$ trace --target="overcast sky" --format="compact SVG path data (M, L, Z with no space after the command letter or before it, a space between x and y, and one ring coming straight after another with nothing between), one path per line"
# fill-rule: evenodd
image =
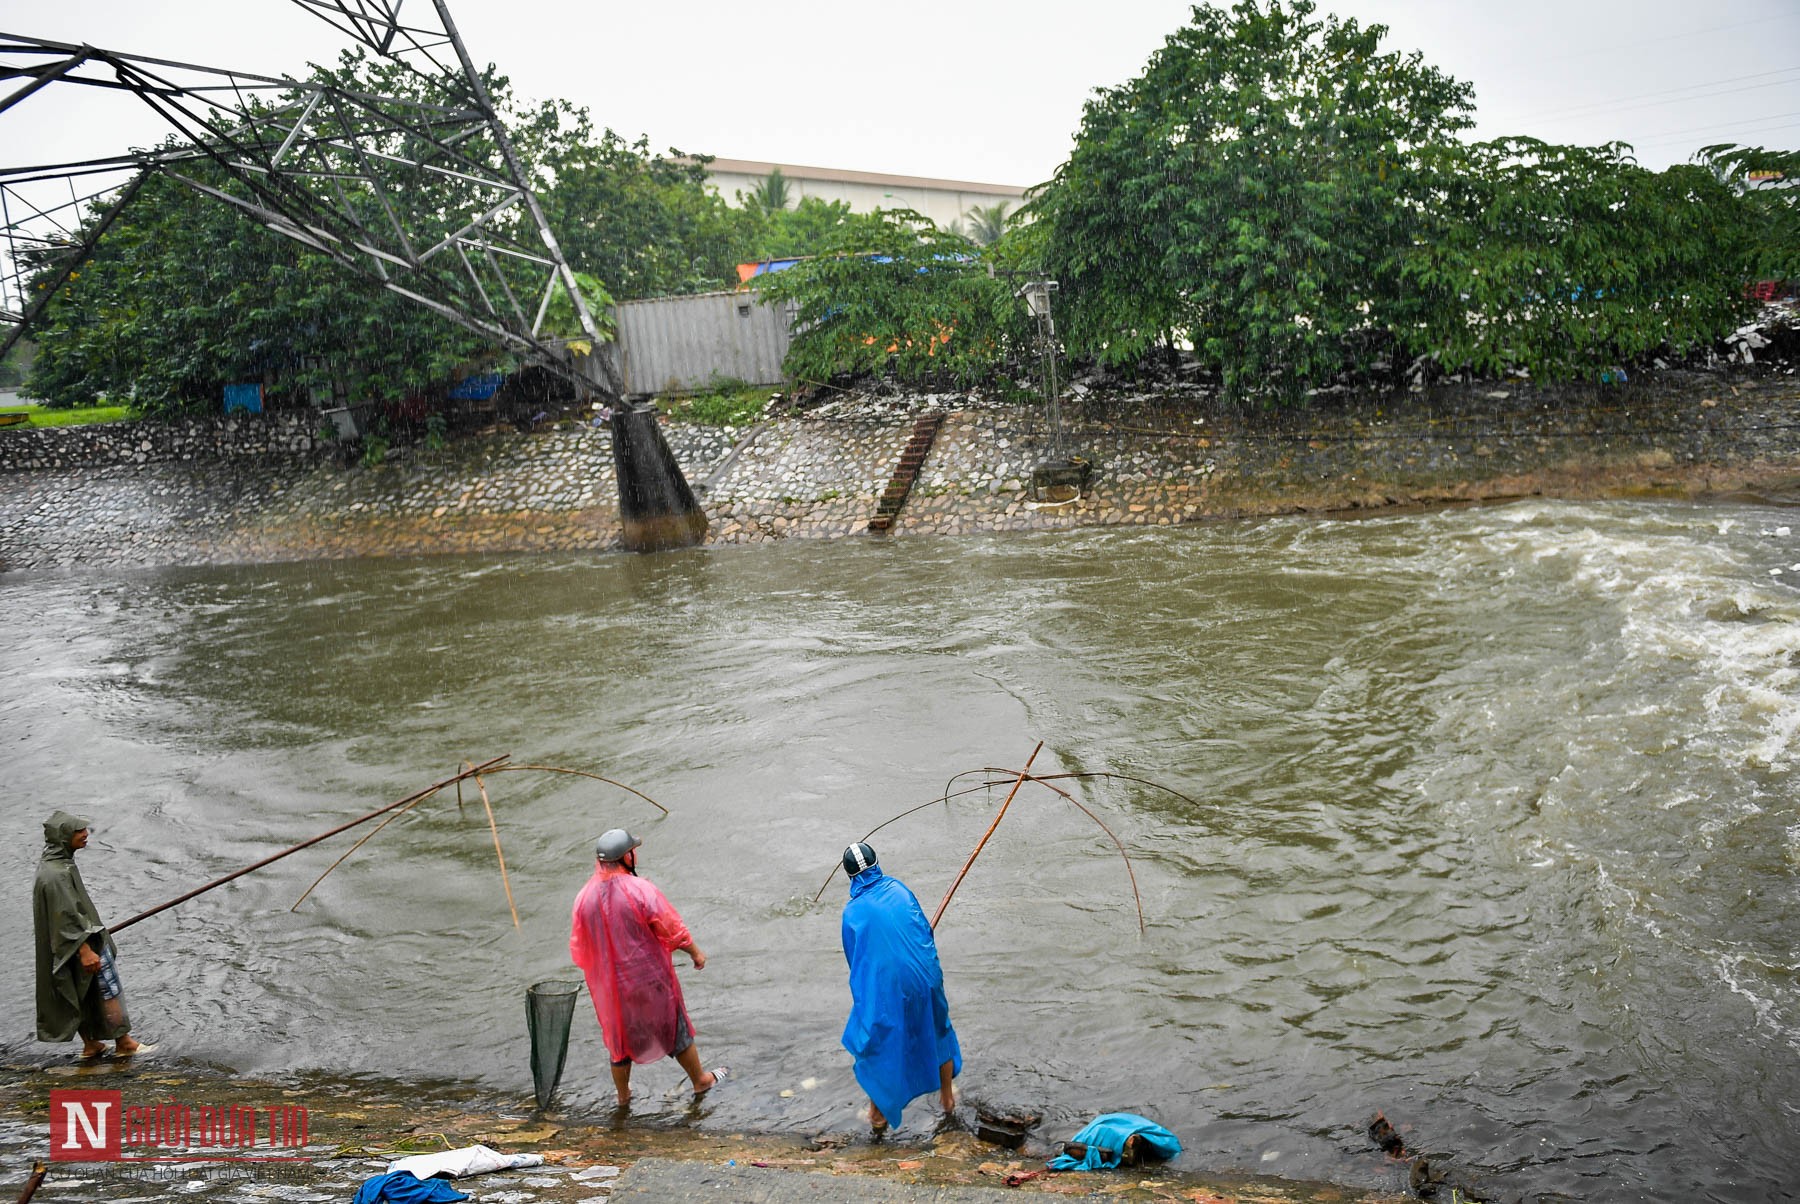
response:
M524 100L566 96L624 135L647 134L654 146L738 158L1018 185L1040 182L1066 157L1090 90L1127 81L1190 12L1182 0L923 0L879 5L831 0L665 0L617 5L600 0L452 0L452 12L475 60L498 62ZM1429 62L1476 87L1478 135L1525 134L1560 142L1629 141L1645 166L1660 168L1715 140L1800 147L1800 0L1321 0L1321 9L1390 26L1386 48L1422 50ZM332 60L340 35L287 0L0 0L0 28L7 32L271 74L303 74L308 60ZM55 84L0 116L0 166L63 161L160 141L162 126L137 100Z

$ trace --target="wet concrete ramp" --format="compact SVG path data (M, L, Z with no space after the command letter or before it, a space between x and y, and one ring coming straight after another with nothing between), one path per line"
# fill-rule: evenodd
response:
M740 1166L733 1167L646 1157L633 1164L621 1177L608 1199L615 1204L677 1204L688 1201L731 1201L735 1204L842 1204L845 1200L876 1204L990 1204L997 1197L1012 1194L1005 1190L959 1186L949 1187L897 1183L877 1178Z

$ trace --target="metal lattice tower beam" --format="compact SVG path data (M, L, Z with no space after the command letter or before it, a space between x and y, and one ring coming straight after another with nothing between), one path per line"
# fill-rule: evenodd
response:
M516 350L585 390L597 382L571 365L559 341L544 335L545 313L558 289L568 297L591 344L599 333L510 138L442 0L411 7L429 19L419 26L401 21L399 0L291 0L374 52L404 66L408 95L373 95L324 79L298 80L0 33L0 81L27 81L0 102L0 115L48 85L123 90L161 116L178 139L164 148L81 162L0 168L0 220L5 222L6 271L0 274L0 316L27 326L62 279L30 296L20 252L69 247L68 269L81 260L146 173L161 172L468 329ZM55 200L43 199L46 184L57 189ZM195 171L201 161L218 170Z
M28 329L151 174L162 173L453 322L518 352L573 385L579 397L595 391L616 400L621 392L599 345L599 329L530 184L530 177L442 0L290 0L400 68L406 95L376 95L322 78L296 80L0 33L0 83L23 81L0 101L0 116L44 88L79 86L128 92L162 117L176 136L162 148L70 163L0 168L0 320L11 321L0 355ZM621 406L612 420L625 545L639 550L696 543L707 522L651 416ZM592 351L584 371L543 325L558 290L571 302Z

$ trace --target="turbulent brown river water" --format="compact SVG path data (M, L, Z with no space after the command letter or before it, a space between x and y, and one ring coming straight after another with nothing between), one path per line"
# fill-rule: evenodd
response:
M1127 782L1091 782L1078 793L1130 849L1149 927L1139 936L1124 863L1097 827L1047 790L1027 787L957 895L938 932L970 1099L1042 1108L1051 1138L1108 1109L1149 1113L1184 1140L1181 1164L1393 1187L1401 1174L1362 1134L1375 1109L1500 1190L1589 1200L1794 1198L1800 1140L1800 510L1781 506L1533 503L1349 522L1297 520L998 538L794 543L754 550L0 576L6 671L0 681L7 961L29 966L28 890L44 815L65 806L97 821L82 868L103 912L118 919L449 774L463 757L584 768L629 782L672 808L666 819L623 792L581 779L510 773L489 780L523 928L513 931L478 795L441 796L379 834L294 912L293 900L351 841L343 836L127 931L121 958L139 1029L175 1056L263 1074L295 1070L461 1081L513 1104L529 1096L523 988L566 971L568 914L599 830L623 824L643 836L642 869L680 907L711 963L683 974L704 1057L737 1071L696 1123L712 1128L851 1129L860 1100L837 1039L849 1004L837 929L843 881L810 902L844 845L969 769L1020 765L1041 739L1040 770L1132 773L1174 786L1192 802ZM884 862L933 909L1000 804L998 790L922 811L873 837ZM599 1115L610 1102L602 1046L584 999L559 1107ZM67 1055L33 1044L29 975L11 974L0 997L9 1057ZM639 1072L641 1114L679 1117L682 1080L666 1063ZM922 1137L934 1122L923 1100L905 1126Z

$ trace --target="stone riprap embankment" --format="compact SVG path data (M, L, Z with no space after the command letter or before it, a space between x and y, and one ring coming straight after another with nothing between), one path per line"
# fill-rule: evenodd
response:
M1089 395L1070 402L1059 441L1039 409L992 407L961 393L844 399L819 413L774 418L747 429L665 425L665 437L709 514L711 544L863 535L920 411L936 407L947 418L892 532L899 535L1039 530L1114 524L1144 525L1300 511L1340 511L1524 496L1693 496L1750 489L1800 496L1800 380L1691 373L1631 390L1561 395L1495 386L1427 397L1318 401L1307 410L1239 411L1213 405L1202 391L1172 386L1153 393ZM44 462L41 444L60 431L29 432L36 466L0 472L0 565L12 570L83 565L196 564L423 554L612 549L618 546L617 502L609 432L603 427L460 438L436 453L414 448L380 466L345 465L298 437L308 419L240 417L238 454L202 454L202 438L151 433L149 423L117 428L98 464L81 461L75 439ZM1092 488L1070 505L1043 505L1029 497L1031 470L1060 449L1093 462ZM181 449L121 462L117 447ZM0 431L0 450L21 432Z
M284 412L265 415L241 413L222 418L38 428L24 427L0 429L0 472L13 472L244 459L309 459L324 448L321 428L330 425L315 412Z

